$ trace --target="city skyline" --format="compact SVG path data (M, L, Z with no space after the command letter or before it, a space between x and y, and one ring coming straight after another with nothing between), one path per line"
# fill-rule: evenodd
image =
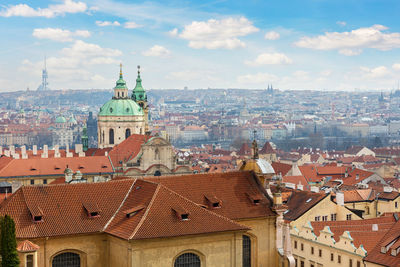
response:
M47 57L48 83L52 89L112 88L118 75L120 61L124 66L124 76L130 90L135 86L136 66L141 64L143 83L146 88L235 88L266 88L270 84L279 89L346 90L378 90L397 89L400 72L400 24L396 19L395 13L400 6L396 1L301 1L291 1L285 4L272 1L204 1L200 4L196 3L175 1L151 1L132 3L128 1L84 1L67 0L63 1L36 1L32 3L21 1L9 1L2 4L0 14L1 34L6 37L0 46L0 91L35 90L40 84L44 58Z

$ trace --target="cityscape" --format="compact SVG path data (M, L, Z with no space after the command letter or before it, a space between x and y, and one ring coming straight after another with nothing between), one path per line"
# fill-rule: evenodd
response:
M6 2L0 6L0 33L5 41L0 45L0 197L0 264L7 267L173 266L178 267L222 266L253 267L313 267L342 266L357 267L400 266L400 22L396 19L400 4L395 1L290 1L290 11L285 3L270 1L214 1L194 2L101 0L45 0L36 2Z

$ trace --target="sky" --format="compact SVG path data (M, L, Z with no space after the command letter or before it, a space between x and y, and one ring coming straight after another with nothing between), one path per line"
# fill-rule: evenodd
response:
M120 62L129 88L134 88L138 65L140 65L143 84L146 89L191 88L234 88L263 89L269 86L285 90L376 90L389 91L398 88L400 77L400 0L261 0L141 1L115 0L55 0L51 1L31 0L1 0L0 8L0 91L36 90L41 82L41 74L46 56L49 87L53 89L110 89L118 78Z

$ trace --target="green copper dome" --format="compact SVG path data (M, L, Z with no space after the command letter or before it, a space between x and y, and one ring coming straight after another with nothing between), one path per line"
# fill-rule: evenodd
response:
M143 115L143 109L131 99L112 99L105 103L100 109L99 116L132 116Z
M64 118L66 117L60 116L58 116L55 121L55 123L65 123L68 121Z

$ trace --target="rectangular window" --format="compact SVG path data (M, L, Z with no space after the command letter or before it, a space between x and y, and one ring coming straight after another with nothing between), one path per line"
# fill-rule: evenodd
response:
M351 215L353 214L347 214L346 216L346 220L351 220Z
M331 253L331 261L334 261L334 255L335 254Z
M322 251L323 250L319 249L319 257L322 257Z
M314 267L314 264L312 263L310 263L310 267Z
M295 267L299 266L298 265L298 260L299 259L295 258Z
M352 267L352 259L349 259L349 267Z
M322 221L328 221L328 216L323 216L322 219Z
M336 221L336 216L338 215L334 214L331 214L331 221Z
M297 249L297 241L295 239L294 244L294 248Z
M395 202L395 208L398 208L398 202Z
M305 250L304 249L304 245L305 244L301 243L301 251Z
M359 261L357 261L357 267L361 267L361 262Z
M43 184L47 184L47 179L44 179L43 182Z
M316 216L315 219L315 221L320 221L320 216Z
M311 247L311 253L313 256L314 252L314 247Z
M341 263L341 257L342 256L338 255L338 263Z
M304 261L301 261L300 263L300 267L305 267Z
M30 181L31 186L32 185L34 185L34 180L32 178Z

